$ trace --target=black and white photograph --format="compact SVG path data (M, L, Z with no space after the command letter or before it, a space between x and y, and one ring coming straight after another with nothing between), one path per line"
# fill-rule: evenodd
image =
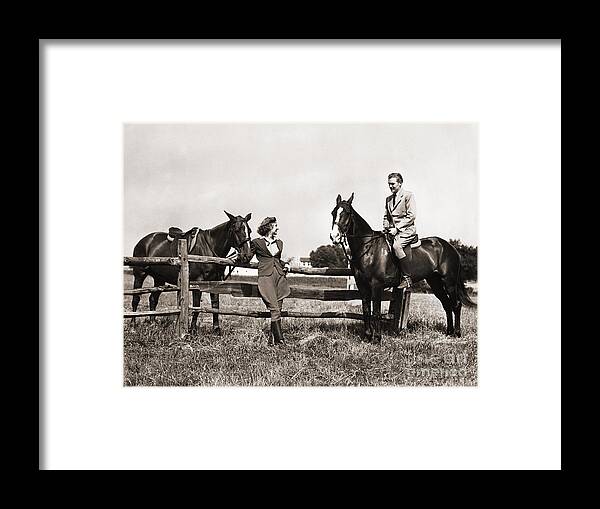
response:
M561 470L561 248L561 138L561 39L545 40L374 40L44 39L39 41L40 252L39 470Z
M207 124L129 124L124 126L124 320L124 385L341 386L418 385L477 385L478 125L465 123L393 124L211 123Z

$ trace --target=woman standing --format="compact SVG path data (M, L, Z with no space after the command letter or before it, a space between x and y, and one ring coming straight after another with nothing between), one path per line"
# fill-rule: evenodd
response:
M271 328L274 344L280 344L285 342L281 327L281 311L284 298L290 296L290 288L286 279L286 275L289 269L288 265L281 260L283 248L283 242L278 237L278 229L276 217L266 217L256 230L260 237L251 241L251 254L256 255L258 262L258 289L265 304L271 315Z

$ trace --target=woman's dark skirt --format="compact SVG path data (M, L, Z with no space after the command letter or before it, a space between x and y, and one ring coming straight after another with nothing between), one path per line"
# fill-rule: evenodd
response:
M268 276L258 276L258 286L259 292L268 310L275 310L279 309L278 301L282 300L290 295L291 291L289 285L285 276L281 275L274 269L272 274Z

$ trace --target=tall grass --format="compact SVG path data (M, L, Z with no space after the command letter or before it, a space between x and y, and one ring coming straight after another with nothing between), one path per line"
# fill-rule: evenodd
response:
M395 336L384 330L383 344L376 346L361 340L362 322L343 319L323 319L287 318L282 321L287 344L283 347L269 346L267 333L270 320L233 316L220 316L221 336L212 335L212 315L199 314L199 333L183 340L177 339L174 318L138 319L135 331L128 319L124 325L124 384L128 386L432 386L477 386L477 310L463 307L462 338L452 338L445 335L445 315L440 303L433 295L416 293L412 296L408 327ZM360 301L332 302L286 299L283 310L327 311L338 310L362 311ZM262 300L254 298L237 298L222 294L220 301L222 309L240 309L265 310ZM175 306L175 292L161 295L159 307ZM148 309L148 296L143 296L138 310ZM126 296L124 309L130 309L131 296ZM203 293L203 302L209 302L208 296ZM153 285L150 277L145 287ZM388 303L383 303L383 311L387 310Z

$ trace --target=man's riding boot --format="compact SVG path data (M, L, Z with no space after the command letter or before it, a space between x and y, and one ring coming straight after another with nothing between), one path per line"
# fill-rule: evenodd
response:
M412 285L412 281L410 268L412 257L411 249L409 246L405 251L406 256L400 260L400 264L402 275L402 280L407 283L407 288L410 288Z
M281 344L285 343L285 339L284 339L281 327L281 320L276 320L278 321L272 321L271 324L271 329L273 336L274 340L274 344Z

